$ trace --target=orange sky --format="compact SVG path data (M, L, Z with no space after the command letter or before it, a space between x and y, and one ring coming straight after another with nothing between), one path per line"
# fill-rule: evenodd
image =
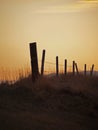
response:
M87 63L89 68L94 62L95 66L95 69L98 70L98 61L97 57L98 53L98 0L94 1L88 0L36 0L4 0L0 0L0 67L7 68L19 68L26 65L30 65L29 52L29 43L35 41L38 43L38 54L39 60L41 59L41 55L42 49L46 48L46 60L52 62L50 61L55 62L55 58L57 54L58 55L60 59L61 64L63 64L64 59L67 58L68 60L68 64L71 65L73 59L74 60L78 63L80 69L82 69L84 64Z

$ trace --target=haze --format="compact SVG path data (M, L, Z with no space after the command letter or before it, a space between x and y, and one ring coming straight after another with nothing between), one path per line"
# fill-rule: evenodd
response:
M23 66L30 65L29 47L29 43L35 41L39 44L37 44L38 50L38 55L39 61L41 58L42 50L46 48L46 60L52 62L50 61L55 62L55 57L58 55L60 59L60 62L63 63L65 58L69 59L68 60L68 64L71 64L74 59L78 64L80 69L81 68L82 70L84 63L88 64L89 68L92 64L95 64L95 69L98 70L98 58L97 60L98 52L98 1L84 0L49 0L14 0L0 0L0 67L13 69L11 68L18 68Z

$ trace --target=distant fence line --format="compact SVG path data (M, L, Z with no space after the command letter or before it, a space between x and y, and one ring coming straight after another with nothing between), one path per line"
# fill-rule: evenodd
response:
M71 71L73 76L77 74L78 75L81 73L79 72L80 70L78 67L78 63L77 65L76 61L74 61L73 59L72 64L71 66L68 66L67 59L64 60L64 65L60 64L59 62L59 58L60 57L56 56L55 63L47 61L45 61L45 56L46 50L43 50L42 53L42 57L40 70L40 74L43 75L46 73L50 73L51 72L51 68L50 71L48 68L48 71L45 67L45 63L46 64L54 66L54 71L52 72L56 74L57 77L61 72L61 67L63 67L62 70L62 74L63 72L66 76L69 71L69 69L68 69L69 67L73 70ZM35 41L34 43L30 43L30 51L31 61L32 77L33 82L35 82L39 75L38 59L37 56L37 46ZM94 75L93 74L94 68L94 63L91 67L90 72L90 76ZM87 73L87 66L88 65L84 64L84 74L86 77Z
M45 63L44 68L44 74L46 74L55 73L56 69L55 65L56 67L56 63L52 62L45 61L44 65ZM59 67L60 73L64 73L64 65L63 64L59 64ZM72 70L72 66L71 65L67 65L68 72L71 72ZM39 65L39 70L41 73L41 67ZM41 60L38 61L41 63Z
M76 75L83 74L84 76L88 75L87 64L84 64L84 70L79 69L78 64L73 60L71 65L68 65L68 60L66 59L64 59L64 63L62 65L59 61L59 57L57 55L55 58L55 62L53 62L45 60L45 56L46 50L43 50L42 53L42 59L40 60L38 60L37 55L37 46L35 41L34 43L30 43L30 49L31 65L31 70L29 67L25 69L21 69L14 71L14 75L12 72L12 71L7 72L7 70L6 70L2 68L2 70L0 67L0 80L3 81L9 80L13 81L13 80L15 81L22 77L26 77L27 76L32 72L32 81L35 82L36 80L39 76L39 75L50 74L52 73L56 75L57 76L62 73L65 75L67 75L70 71L74 77L74 75ZM93 63L89 71L89 75L92 76L94 71L94 65ZM38 62L42 63L40 64L42 65L38 66Z

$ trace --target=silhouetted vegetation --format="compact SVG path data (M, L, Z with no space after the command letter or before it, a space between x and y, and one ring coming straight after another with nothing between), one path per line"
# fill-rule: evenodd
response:
M2 82L0 85L0 129L3 130L13 130L11 129L18 130L26 130L24 129L33 130L66 130L64 129L71 130L97 130L98 128L98 77L94 76L85 76L81 75L77 76L73 76L70 74L66 76L62 75L49 77L47 76L39 77L39 78L36 83L32 83L31 76L29 76L26 78L22 78L13 84L9 84L8 82Z

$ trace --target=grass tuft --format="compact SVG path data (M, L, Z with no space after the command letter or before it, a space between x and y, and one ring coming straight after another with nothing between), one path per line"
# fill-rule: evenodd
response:
M87 130L98 129L98 77L92 76L93 77L80 75L78 76L72 76L71 74L66 76L62 75L49 77L47 76L40 76L36 82L34 83L32 82L31 75L27 77L23 77L19 79L19 80L12 84L9 84L9 82L2 82L0 85L0 129L14 129L19 130L23 129L23 130L27 129L32 130L32 129L37 130L37 129L48 130L55 130L53 129L60 130L66 130L64 129L71 130L73 129L78 130Z

